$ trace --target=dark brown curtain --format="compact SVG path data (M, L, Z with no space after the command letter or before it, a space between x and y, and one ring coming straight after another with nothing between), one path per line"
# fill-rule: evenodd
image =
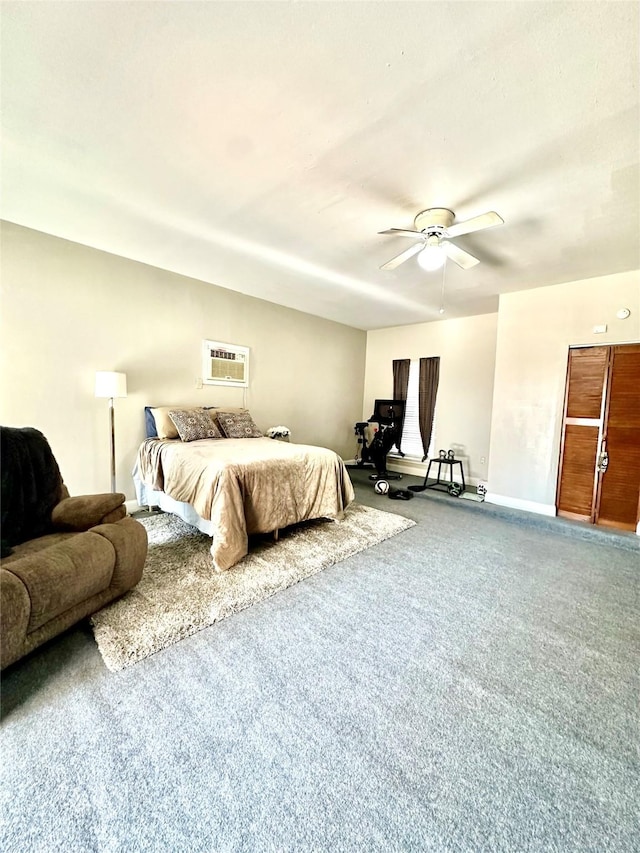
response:
M418 417L424 455L422 461L426 461L431 438L439 378L439 357L431 357L429 358L420 358L419 369L419 389L418 396L419 412ZM394 376L395 374L395 361L394 363Z
M404 359L400 360L393 360L393 400L399 400L406 401L407 395L410 366L410 359ZM404 421L403 417L399 432L399 436L396 445L399 452L401 452L401 438Z

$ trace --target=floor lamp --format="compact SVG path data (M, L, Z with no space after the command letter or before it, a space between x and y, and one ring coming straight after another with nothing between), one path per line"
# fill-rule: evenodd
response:
M95 396L101 398L109 398L110 445L111 461L111 492L116 493L115 449L114 410L114 397L127 397L126 374L124 373L107 371L96 371Z

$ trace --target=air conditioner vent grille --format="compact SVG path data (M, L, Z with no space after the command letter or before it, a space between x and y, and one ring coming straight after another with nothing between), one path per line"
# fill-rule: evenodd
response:
M246 347L205 340L203 344L203 382L207 384L215 384L248 387L249 349Z

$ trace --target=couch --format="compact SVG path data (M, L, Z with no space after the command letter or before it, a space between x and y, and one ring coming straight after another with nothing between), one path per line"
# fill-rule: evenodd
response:
M124 493L70 497L46 437L36 429L0 427L2 543L0 566L0 668L4 669L40 645L101 608L136 585L141 578L147 552L146 528L126 514Z

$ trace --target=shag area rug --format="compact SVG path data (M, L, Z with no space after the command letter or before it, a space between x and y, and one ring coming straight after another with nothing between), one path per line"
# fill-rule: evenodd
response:
M139 519L148 531L149 551L142 579L137 586L123 597L94 615L91 622L98 647L108 670L119 671L141 660L346 558L413 526L415 522L394 514L359 505L351 505L340 522L322 520L304 523L282 530L278 542L264 536L250 540L250 553L233 568L220 573L214 571L209 550L211 539L173 515L167 514Z

